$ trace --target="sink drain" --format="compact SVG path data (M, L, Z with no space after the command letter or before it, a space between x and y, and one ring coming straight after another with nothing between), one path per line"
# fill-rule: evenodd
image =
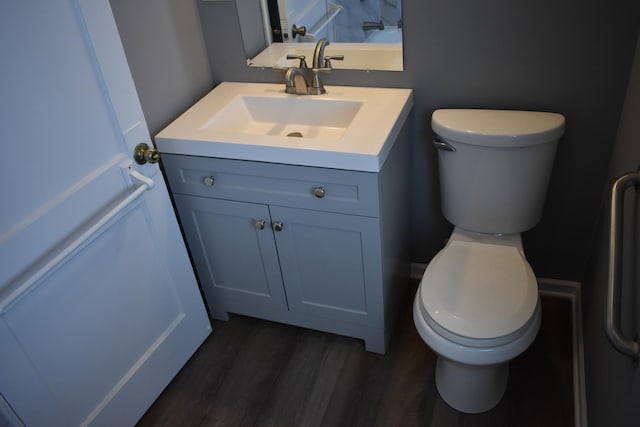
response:
M295 137L302 138L303 136L304 135L300 132L291 132L286 135L286 136L291 137Z

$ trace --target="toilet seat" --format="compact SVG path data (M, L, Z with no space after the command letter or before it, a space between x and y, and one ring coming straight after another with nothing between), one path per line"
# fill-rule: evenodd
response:
M452 238L444 249L437 254L427 268L419 288L419 306L425 320L434 330L451 340L460 344L481 347L495 345L512 340L530 323L538 303L537 283L531 268L517 245L509 244L482 243L458 240Z
M536 312L540 313L540 304L539 301L533 314L524 326L509 334L498 337L485 339L477 338L472 338L453 333L440 326L425 310L421 300L419 300L418 306L421 317L424 321L436 334L452 343L472 349L490 349L501 346L508 345L513 342L518 340L524 335L528 334L532 329L536 329L535 324L540 322L539 315L536 317Z
M531 320L526 327L521 329L513 336L513 340L505 343L497 343L492 346L467 345L447 338L431 327L431 323L427 322L417 295L413 305L413 316L416 329L421 337L429 347L439 355L451 360L470 365L493 365L506 362L516 357L529 347L537 335L541 321L541 308L538 304L532 316Z

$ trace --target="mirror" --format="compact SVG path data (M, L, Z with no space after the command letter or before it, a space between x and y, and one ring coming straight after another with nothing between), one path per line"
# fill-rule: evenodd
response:
M316 42L323 37L328 39L330 43L325 50L325 56L344 55L344 60L331 60L334 69L351 69L397 71L403 71L402 50L402 21L401 0L235 0L248 65L254 67L284 67L297 66L299 61L286 59L287 55L304 55L307 63L311 63Z

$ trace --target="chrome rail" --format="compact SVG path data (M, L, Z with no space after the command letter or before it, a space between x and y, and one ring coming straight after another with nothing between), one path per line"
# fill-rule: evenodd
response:
M623 246L622 237L624 214L624 193L630 187L640 185L640 170L626 174L618 178L613 184L611 194L611 202L609 238L609 259L608 282L605 323L605 331L608 339L614 348L621 353L636 360L640 355L640 341L637 337L631 338L625 337L619 326L620 308L618 299L620 280L622 269L622 252Z
M6 312L16 302L37 286L41 281L44 278L61 265L65 260L94 236L108 223L120 213L143 195L146 191L151 189L156 185L152 179L140 174L130 163L121 167L128 169L128 173L133 179L142 183L123 200L103 215L79 236L60 250L45 263L27 277L19 279L19 284L11 289L7 296L0 300L0 315Z

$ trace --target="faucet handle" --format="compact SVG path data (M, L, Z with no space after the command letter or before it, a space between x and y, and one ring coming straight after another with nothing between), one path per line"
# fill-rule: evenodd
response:
M301 55L287 54L286 59L289 60L298 59L300 60L299 67L300 68L308 68L305 58L306 58L305 55Z
M320 72L331 72L333 68L322 67L324 68L312 68L312 84L308 89L308 93L312 95L318 95L326 93L326 89L325 89L322 81L319 75Z
M337 60L341 61L344 60L344 55L333 55L331 56L325 56L324 59L324 68L329 68L329 69L333 68L331 61L333 60Z

